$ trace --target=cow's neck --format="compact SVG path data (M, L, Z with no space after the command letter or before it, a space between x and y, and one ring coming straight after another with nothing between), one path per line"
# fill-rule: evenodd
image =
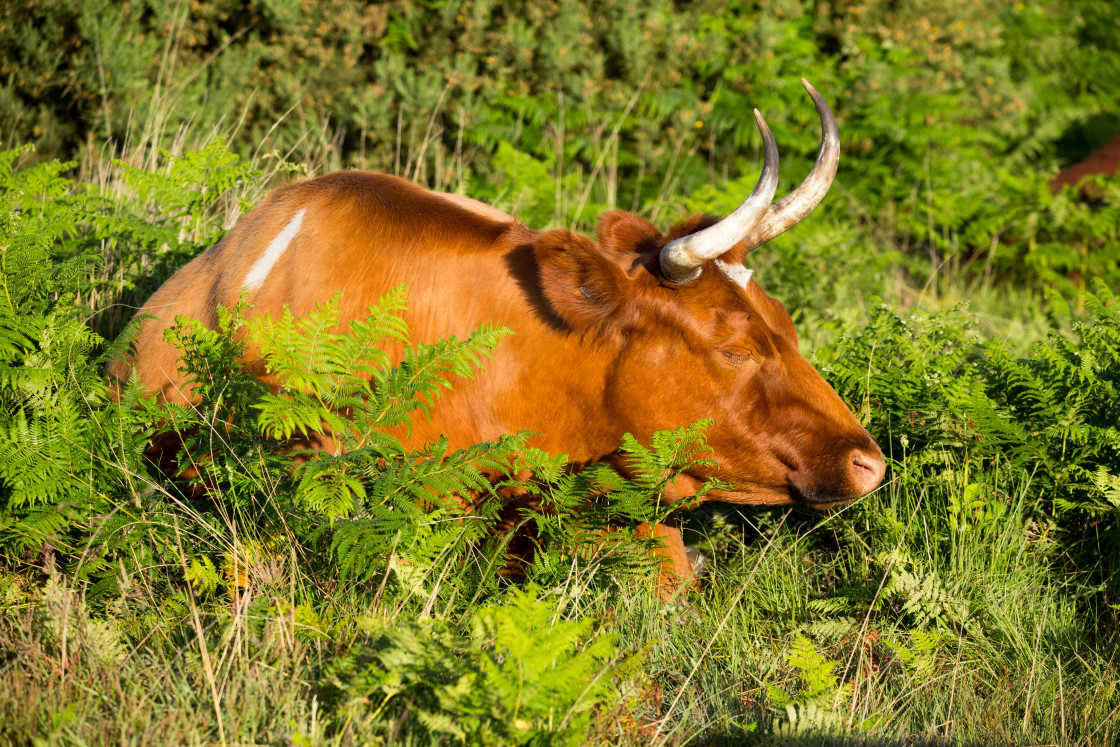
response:
M430 420L418 417L409 440L418 444L447 434L454 449L480 442L493 440L508 432L533 431L532 445L554 453L567 453L573 462L592 462L617 449L620 436L605 417L605 380L615 354L609 346L596 344L575 334L551 313L537 286L535 260L526 240L534 235L518 225L507 240L489 252L469 257L447 257L431 266L425 287L445 289L444 302L413 306L423 310L406 315L412 328L425 330L425 343L453 335L461 339L486 322L513 329L514 334L502 341L474 380L456 380L454 390L444 393Z

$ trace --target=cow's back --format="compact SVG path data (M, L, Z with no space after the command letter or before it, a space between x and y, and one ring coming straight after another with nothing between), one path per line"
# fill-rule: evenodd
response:
M252 307L249 314L279 314L285 305L300 316L341 291L341 317L344 323L364 315L366 308L395 286L405 283L410 299L409 323L425 341L468 332L476 326L469 306L478 300L466 296L463 284L440 283L440 278L475 278L492 286L502 272L499 239L516 225L509 215L467 198L436 193L391 175L352 171L306 180L274 191L217 244L177 271L147 302L139 313L156 317L143 321L133 358L113 361L107 372L124 381L134 367L144 387L167 401L187 402L178 373L178 350L164 341L164 332L182 314L213 328L217 325L216 307L233 308L245 292ZM491 309L478 309L480 320ZM433 300L442 289L447 296Z

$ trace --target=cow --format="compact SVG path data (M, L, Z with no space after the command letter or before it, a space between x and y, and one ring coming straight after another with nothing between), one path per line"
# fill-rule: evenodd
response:
M215 326L217 306L233 307L248 292L253 314L277 314L287 305L297 316L341 292L341 322L356 320L379 297L404 282L410 303L405 316L416 342L466 336L486 321L512 329L480 376L458 382L406 436L406 445L419 445L445 435L455 449L520 431L532 431L531 445L568 456L573 469L615 458L625 432L647 442L653 432L712 419L707 435L715 467L686 471L665 490L668 502L690 497L714 474L727 485L702 498L740 504L835 506L866 495L880 483L886 468L880 448L842 400L801 353L791 317L744 266L745 255L801 221L825 196L838 168L839 138L835 119L821 95L803 78L823 127L820 150L810 174L792 193L774 204L779 165L778 148L760 112L753 111L764 145L764 165L756 188L728 217L693 216L663 233L635 213L611 210L600 217L595 238L565 230L533 230L500 210L465 197L431 191L396 176L358 171L338 172L277 188L214 246L176 272L139 311L146 316L131 355L112 364L108 373L124 381L134 370L143 386L164 401L188 401L174 349L162 334L181 314ZM692 572L679 530L672 520L656 526L638 526L639 535L661 537L662 579L684 581Z
M1099 175L1110 177L1120 173L1120 135L1116 135L1101 147L1091 153L1082 160L1062 170L1049 183L1051 194L1057 194L1066 186L1079 187L1078 191L1081 199L1088 202L1100 199L1103 193L1100 186L1090 182L1082 183L1087 177Z

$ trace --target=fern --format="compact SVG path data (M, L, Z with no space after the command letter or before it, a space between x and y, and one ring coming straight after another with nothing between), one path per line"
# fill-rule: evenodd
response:
M403 288L396 289L369 309L369 315L341 329L337 296L301 319L286 311L277 320L264 315L245 320L246 305L219 311L216 330L182 318L166 337L181 349L184 384L197 401L189 407L163 407L168 427L183 438L177 464L194 470L193 484L250 513L262 529L297 526L311 546L325 548L342 577L365 581L387 568L399 586L450 604L455 594L430 578L435 568L463 567L456 585L482 593L506 564L498 558L507 539L493 534L503 520L527 526L540 549L528 566L537 573L557 572L571 554L593 557L623 573L646 574L652 565L647 553L655 540L638 540L618 528L663 521L674 508L659 498L669 483L686 469L711 469L703 437L708 423L653 434L648 446L626 435L614 460L621 473L605 463L569 473L564 455L551 456L529 447L529 434L515 434L454 451L446 438L409 449L395 436L417 414L424 416L456 378L470 377L509 331L484 327L464 340L404 346L400 363L391 366L385 348L405 343L409 332L399 315L404 308ZM243 358L250 344L260 351L269 385L265 385ZM288 445L294 437L307 446L292 453ZM617 540L604 552L604 538Z
M332 433L345 450L360 449L377 432L407 423L412 412L418 409L428 415L440 389L450 388L449 375L467 378L509 331L485 326L462 343L450 338L431 345L406 346L403 361L392 368L381 345L406 342L409 330L398 314L404 307L404 286L391 292L369 310L368 317L351 322L349 333L333 332L339 325L339 296L297 322L287 310L276 323L267 316L256 317L249 324L250 336L261 348L267 371L283 382L279 393L264 397L258 407L262 413L262 426L270 436L282 440L297 434ZM334 414L346 410L348 417ZM318 411L322 422L314 422Z
M775 732L786 735L809 734L825 729L838 727L846 716L843 706L851 695L852 682L841 683L835 670L841 663L818 652L809 640L798 633L794 639L789 652L785 657L788 664L799 671L800 687L791 692L772 686L768 686L769 697L779 711L785 715L785 720L775 723Z
M937 662L937 655L948 637L945 633L938 631L913 630L908 632L909 645L902 639L895 637L888 637L884 641L899 660L911 671L920 678L925 678L931 675Z
M115 407L101 373L103 340L84 324L88 311L75 298L94 260L90 255L59 256L59 247L65 236L75 231L79 210L65 197L74 185L60 175L72 165L52 161L19 171L15 166L23 151L0 152L0 551L18 557L46 543L70 553L95 517L113 512L129 489L124 475L144 472L139 452L154 430L136 410ZM126 402L135 406L135 391L125 392ZM99 559L95 551L88 561L96 568Z
M1101 469L1113 475L1120 471L1120 317L1112 292L1099 283L1095 293L1082 297L1085 304L1095 315L1091 322L1074 324L1075 340L1053 333L1048 340L1036 343L1029 358L1017 358L999 341L983 343L971 332L972 323L962 311L939 317L904 320L883 307L876 311L866 335L841 342L832 362L823 367L843 396L861 407L886 451L907 459L913 467L943 464L937 450L944 450L967 469L983 472L997 464L1032 473L1054 507L1065 511L1079 506L1105 508L1095 500L1089 476Z
M612 637L594 630L594 620L554 621L555 607L538 596L538 590L531 588L524 592L513 591L508 604L483 607L473 616L471 637L461 637L436 622L404 622L377 630L372 646L352 653L334 666L336 687L349 698L366 698L392 713L411 708L432 740L453 739L466 744L540 744L577 745L585 741L592 708L610 698L614 645Z

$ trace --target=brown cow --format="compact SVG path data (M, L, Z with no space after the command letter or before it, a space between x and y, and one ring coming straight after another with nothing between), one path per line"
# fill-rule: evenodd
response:
M1088 177L1096 175L1113 176L1120 172L1120 135L1117 135L1100 148L1094 151L1081 161L1064 169L1051 180L1050 187L1052 194L1058 194L1064 186L1076 186ZM1099 199L1102 194L1101 188L1095 184L1085 183L1080 188L1079 192L1082 199L1088 201Z
M595 239L563 230L535 231L500 211L466 198L433 192L391 175L343 171L278 189L215 246L178 271L141 309L161 319L144 324L132 362L117 362L109 372L124 379L133 365L144 385L167 400L184 400L175 352L162 338L175 315L188 315L213 326L218 305L232 307L247 288L256 313L278 314L286 304L299 316L342 290L342 321L357 319L376 298L405 282L411 310L405 315L415 338L426 343L452 335L462 338L486 321L513 329L483 373L442 396L428 420L415 423L407 443L418 445L446 433L454 449L522 430L535 431L534 446L568 455L575 466L613 458L626 431L647 442L652 432L713 418L708 434L719 477L734 487L708 493L708 498L734 503L832 505L864 496L879 484L886 468L880 449L844 403L799 352L797 335L784 306L766 294L742 263L746 254L801 220L825 195L838 165L839 140L834 118L820 95L803 80L818 109L823 129L821 150L811 174L791 195L772 205L778 172L778 150L759 112L754 112L765 143L765 164L758 185L742 205L723 221L696 216L662 233L644 219L618 210L603 215ZM665 525L639 529L664 538L665 577L685 578L691 572L678 529ZM674 482L666 499L692 496L710 473L697 471Z

